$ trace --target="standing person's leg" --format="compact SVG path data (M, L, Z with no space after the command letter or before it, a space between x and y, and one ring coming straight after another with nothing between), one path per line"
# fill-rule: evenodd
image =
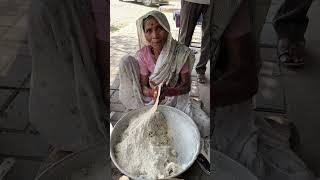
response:
M181 4L180 19L180 26L179 41L183 44L187 46L189 46L191 42L193 33L198 19L199 18L201 13L201 9L199 7L202 5L200 4L193 3L186 1L182 0Z
M205 83L205 77L206 65L210 57L210 37L209 14L209 6L207 5L201 5L202 7L202 13L203 17L202 26L202 32L201 49L201 53L199 61L196 67L196 71L198 75L198 81L201 83Z
M283 4L281 6L274 18L273 23L274 23L274 27L280 39L281 38L288 38L292 40L303 40L304 38L304 34L306 30L308 23L309 19L308 21L307 13L311 5L312 1L313 0L285 0Z
M304 54L304 44L305 46L304 34L306 30L308 24L308 20L307 13L312 3L312 0L285 0L278 11L273 21L274 27L278 35L278 55L279 59L284 65L291 66L300 66L304 64L303 60Z

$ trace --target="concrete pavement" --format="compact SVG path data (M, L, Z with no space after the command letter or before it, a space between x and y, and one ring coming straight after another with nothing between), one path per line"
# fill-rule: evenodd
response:
M30 124L28 118L28 95L29 79L31 71L31 57L28 50L26 35L28 11L31 0L20 0L8 1L2 0L0 3L0 161L7 157L11 157L15 158L16 162L13 167L4 178L6 180L32 180L43 159L47 157L47 150L48 146L44 138L33 129Z

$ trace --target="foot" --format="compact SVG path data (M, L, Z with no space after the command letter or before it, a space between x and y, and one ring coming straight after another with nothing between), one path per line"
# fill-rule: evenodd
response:
M293 43L292 43L289 50L292 61L292 63L290 65L293 67L300 67L304 65L305 51L305 41L298 41Z
M205 74L197 74L197 81L202 84L203 84L207 81L206 80Z
M193 54L197 54L199 52L197 50L193 49L191 49L193 53Z
M281 62L284 66L289 67L300 67L304 65L305 44L305 42L304 41L292 42L288 39L286 38L282 38L278 40L277 51L280 64Z

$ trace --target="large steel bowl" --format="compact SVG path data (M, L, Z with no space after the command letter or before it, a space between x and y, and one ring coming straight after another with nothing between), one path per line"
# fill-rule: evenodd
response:
M169 177L166 177L167 179L178 176L184 172L193 164L197 157L200 151L200 134L198 129L196 125L192 119L187 115L183 112L177 109L172 107L159 105L158 110L163 113L166 119L168 124L168 128L171 128L173 131L173 142L175 149L177 153L177 158L180 163L184 165L183 169L179 172ZM114 148L116 144L120 142L121 135L127 128L131 119L135 117L140 113L148 110L153 106L147 106L142 108L131 111L124 115L116 124L111 134L110 145L110 155L113 162L118 169L124 174L133 179L137 179L139 178L130 173L125 171L124 168L119 165L115 156Z

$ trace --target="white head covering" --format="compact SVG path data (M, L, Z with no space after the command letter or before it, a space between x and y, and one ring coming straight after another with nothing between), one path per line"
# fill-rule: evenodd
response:
M178 82L179 74L184 64L188 61L190 75L192 70L195 59L194 55L189 48L181 44L172 38L170 30L170 26L168 21L165 15L159 11L151 11L146 14L138 19L136 23L137 27L138 36L139 42L139 47L141 48L149 44L146 40L143 27L144 20L150 16L154 17L158 22L168 33L167 39L165 44L157 60L154 72L150 75L149 80L153 82L157 85L164 81L167 85L174 86Z

